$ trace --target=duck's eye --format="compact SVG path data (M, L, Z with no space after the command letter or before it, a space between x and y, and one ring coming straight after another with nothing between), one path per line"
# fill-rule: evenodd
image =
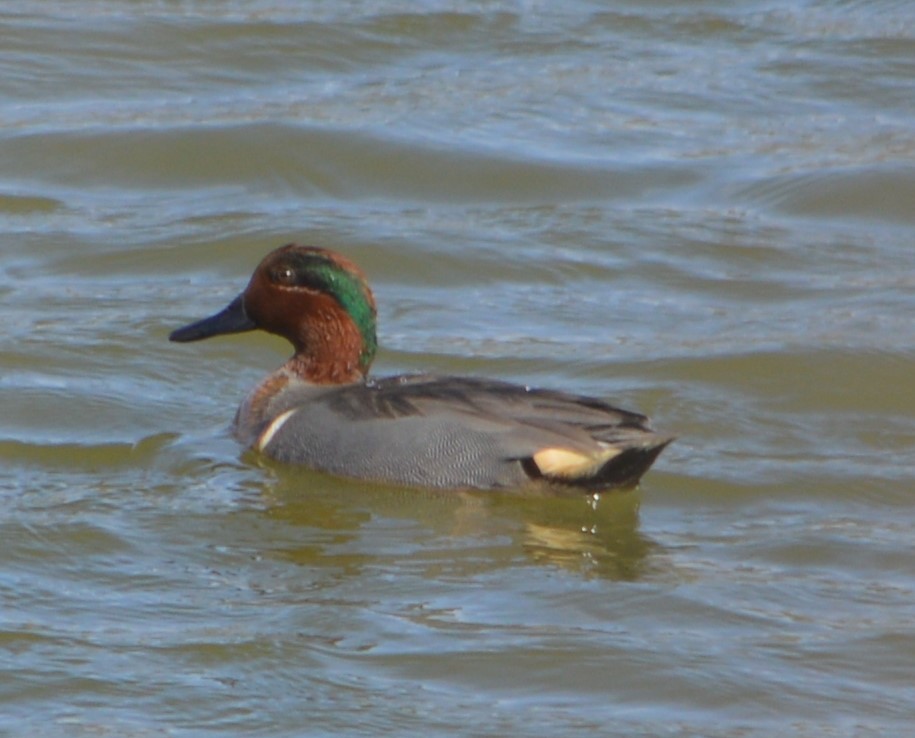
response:
M295 270L288 266L279 266L273 270L272 277L274 282L283 285L294 285L296 282L296 275Z

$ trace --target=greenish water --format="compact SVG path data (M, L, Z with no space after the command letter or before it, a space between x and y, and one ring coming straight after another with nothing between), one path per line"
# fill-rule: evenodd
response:
M906 736L915 718L915 163L915 11L902 2L508 3L46 2L0 8L0 295L4 304L0 353L0 732L11 735L850 736ZM569 499L423 493L352 483L275 465L237 447L226 429L244 393L288 352L274 337L245 335L185 347L167 343L169 330L219 309L240 290L263 253L292 239L341 250L366 269L380 305L378 374L424 370L484 375L593 394L652 415L657 428L679 435L635 493Z

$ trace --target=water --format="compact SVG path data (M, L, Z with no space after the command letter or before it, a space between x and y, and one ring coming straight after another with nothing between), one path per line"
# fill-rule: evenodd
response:
M13 735L342 735L897 736L909 733L915 713L915 503L915 164L915 11L905 2L568 2L187 3L47 1L0 8L0 291L4 306L0 375L0 647L0 731ZM278 466L239 449L225 431L239 399L288 352L277 338L247 335L180 347L165 341L169 330L224 306L267 250L291 240L338 248L368 271L380 305L380 373L426 370L484 375L596 394L653 415L657 428L680 435L634 493L570 499L422 493L347 482Z

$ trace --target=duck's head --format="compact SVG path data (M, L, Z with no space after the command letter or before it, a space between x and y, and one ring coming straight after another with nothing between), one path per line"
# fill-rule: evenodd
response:
M342 383L356 381L365 377L376 352L376 305L364 274L354 263L337 253L321 248L289 244L271 252L260 262L244 292L219 313L174 331L169 336L170 341L191 342L217 335L244 332L259 328L288 339L296 350L290 367L305 379L318 383Z

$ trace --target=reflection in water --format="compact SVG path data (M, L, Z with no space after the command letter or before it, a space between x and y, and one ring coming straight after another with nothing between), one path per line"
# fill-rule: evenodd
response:
M356 571L369 564L408 557L413 565L423 562L426 576L449 575L535 563L614 580L637 581L650 570L651 553L659 547L638 530L640 495L639 491L567 496L545 495L531 496L486 492L447 492L407 489L349 481L266 462L275 474L275 483L265 491L266 513L271 519L310 529L299 546L279 552L299 564L342 567ZM396 525L396 535L378 536L378 530L389 530Z
M579 499L546 500L540 506L526 505L522 507L525 522L524 549L533 560L612 579L636 581L645 573L648 566L648 555L656 545L639 532L639 492L632 491L623 493L612 493Z

